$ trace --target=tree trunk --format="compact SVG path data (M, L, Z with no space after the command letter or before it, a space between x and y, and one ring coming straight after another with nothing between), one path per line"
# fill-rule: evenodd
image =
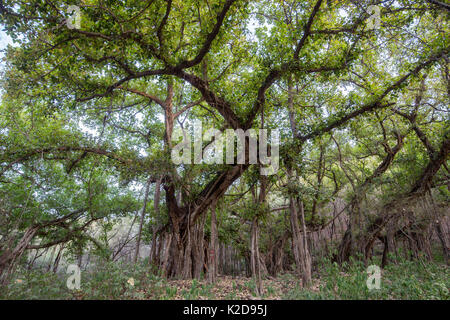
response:
M306 227L304 219L303 205L301 201L298 202L300 209L301 216L302 220L302 232L300 232L298 212L297 211L296 202L291 196L290 203L290 220L292 235L292 246L295 264L296 264L296 270L297 274L301 277L303 286L309 285L311 281L311 258L309 252L306 236Z
M143 223L144 223L145 214L148 198L150 186L152 179L149 179L146 186L142 211L141 214L137 240L135 253L134 255L133 262L136 263L139 256L141 239Z
M162 273L164 276L168 276L169 274L169 269L168 271L169 263L169 256L172 243L172 235L171 233L167 233L165 238L164 241L164 255L162 261Z
M64 250L64 244L61 244L56 258L53 266L53 273L56 273L59 265L63 250Z
M303 202L299 200L299 206L301 215L302 227L302 233L301 235L303 239L302 240L303 249L301 253L302 253L303 257L303 267L304 265L303 274L303 281L305 286L309 286L311 282L312 278L311 269L312 265L311 262L311 258L310 251L309 251L307 239L306 224L305 220Z
M446 240L448 238L444 236L441 225L441 221L437 220L434 224L435 229L438 237L441 243L442 247L443 255L447 265L449 265L449 250Z
M9 276L12 272L18 259L20 258L35 235L38 230L38 227L34 226L27 229L22 237L14 248L13 250L6 249L0 257L0 285L6 284Z
M259 244L259 231L258 220L256 216L252 221L251 230L251 269L253 277L255 281L255 290L256 295L260 297L262 294L262 290L263 290L262 286L261 271L260 265Z
M216 268L217 264L216 262L217 258L217 229L216 208L216 204L214 201L211 207L211 236L210 243L209 258L208 275L208 279L209 283L215 283L216 281L217 272Z
M156 183L155 188L154 203L155 219L157 222L153 225L152 230L152 240L150 252L149 262L154 265L159 265L159 251L157 255L156 248L158 234L158 221L160 214L159 206L160 200L160 189L162 180L163 179L159 178Z
M387 266L388 260L389 248L389 244L388 237L386 236L381 238L383 241L384 246L383 250L382 259L381 268L385 268L386 264Z
M199 220L196 225L196 233L195 231L196 238L195 243L193 248L193 252L194 258L193 257L194 265L194 277L200 278L204 268L205 255L204 252L204 227L206 219L206 215L203 215Z
M296 208L294 199L290 196L290 221L292 237L292 249L295 263L296 267L296 273L301 277L303 272L302 271L301 250L300 248L301 244L300 235L300 231L298 223L298 216Z

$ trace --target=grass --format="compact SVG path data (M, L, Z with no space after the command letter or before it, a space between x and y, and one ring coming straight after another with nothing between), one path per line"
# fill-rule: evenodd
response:
M319 273L316 277L315 281L316 285L314 289L308 288L302 288L298 286L282 295L282 299L311 299L315 300L332 299L348 299L352 300L383 299L403 299L407 300L412 299L431 300L449 300L450 276L450 272L448 266L434 262L413 261L401 259L393 263L388 265L381 271L381 284L380 289L375 289L369 290L366 283L368 276L367 269L364 264L358 261L352 261L349 263L341 266L326 260L322 262ZM376 261L372 261L371 264L379 265Z
M219 283L212 285L203 280L167 280L151 272L149 266L144 263L134 265L117 263L101 264L92 271L83 271L81 278L81 289L73 291L67 289L66 282L68 275L49 273L38 270L30 270L18 269L9 284L0 290L0 299L161 299L165 300L182 299L248 299L255 296L255 284L253 279L243 278L219 277ZM298 277L292 274L283 274L274 279L264 281L263 299L343 299L430 299L449 300L450 275L449 267L440 262L411 261L391 256L392 262L381 273L381 289L368 290L366 283L368 277L367 269L362 262L354 260L341 266L326 259L320 262L314 276L313 282L309 288L300 288ZM375 260L368 263L379 265L379 261Z

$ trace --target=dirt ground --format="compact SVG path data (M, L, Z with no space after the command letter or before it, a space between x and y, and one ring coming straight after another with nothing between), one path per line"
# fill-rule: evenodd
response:
M255 296L253 288L254 285L251 278L244 277L218 276L216 284L212 285L208 284L207 280L198 280L193 288L201 288L197 298L201 300L214 299L241 299L245 300L260 299L270 299L279 300L284 294L293 289L298 285L301 285L301 280L297 281L291 277L274 278L263 280L263 296L259 297ZM193 280L169 280L167 284L177 292L172 299L186 299L186 292L192 292ZM319 285L318 280L316 280L310 288L313 291L319 291Z

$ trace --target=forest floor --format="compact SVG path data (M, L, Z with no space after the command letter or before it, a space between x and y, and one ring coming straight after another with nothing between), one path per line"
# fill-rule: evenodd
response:
M369 290L367 283L370 275L365 265L359 261L341 265L325 260L315 265L311 286L302 287L298 276L290 272L280 274L276 277L265 277L263 281L263 295L258 297L255 293L255 281L251 278L219 275L215 284L209 284L206 279L180 280L166 279L150 271L149 266L144 263L128 264L118 262L101 264L90 270L81 271L81 289L73 291L67 288L68 275L64 272L55 273L43 271L42 269L27 270L23 268L18 269L7 286L0 289L0 299L67 299L72 300L101 299L172 300L253 300L257 299L290 300L318 299L322 300L361 299L429 299L450 300L450 267L441 261L409 260L401 258L394 261L381 270L380 288ZM371 264L379 265L379 261L372 261Z
M290 291L295 289L301 282L292 276L287 276L275 278L271 277L262 281L264 293L262 297L255 296L255 283L252 278L227 276L218 276L215 284L211 285L205 280L194 281L190 280L170 280L166 283L173 290L177 289L173 299L184 299L191 294L197 294L196 298L200 300L216 299L239 300L247 300L262 299L279 300ZM319 293L319 279L315 279L312 285L309 289Z

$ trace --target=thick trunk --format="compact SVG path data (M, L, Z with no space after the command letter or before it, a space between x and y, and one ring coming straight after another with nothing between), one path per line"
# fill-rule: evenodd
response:
M204 215L197 221L196 228L196 238L193 250L194 272L194 278L200 278L202 273L204 269L204 262L205 258L204 249L204 227L206 219L206 215Z
M184 277L183 272L189 270L184 268L185 260L185 249L192 250L191 245L187 246L189 234L193 230L187 231L195 225L196 221L205 214L206 210L224 194L227 189L244 171L249 165L238 165L218 175L215 180L206 187L198 196L196 201L190 201L187 205L180 207L175 196L175 188L173 183L167 181L164 187L166 194L166 202L173 236L173 240L176 245L172 256L175 263L173 274L179 277ZM190 261L185 261L197 266L200 261ZM190 254L194 259L200 255Z
M164 276L169 276L169 257L172 244L172 235L171 233L167 233L164 239L163 246L164 244L164 253L162 261L162 266L161 268L163 277Z

